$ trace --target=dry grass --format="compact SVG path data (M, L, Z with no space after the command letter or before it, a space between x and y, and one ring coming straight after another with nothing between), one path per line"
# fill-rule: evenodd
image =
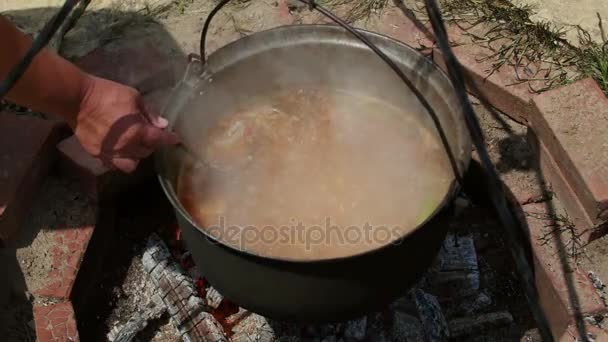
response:
M532 92L540 92L572 82L583 77L594 77L608 96L608 41L602 45L592 42L587 32L579 27L574 27L579 31L581 47L572 46L564 37L565 31L547 22L535 22L530 19L533 9L528 6L517 6L506 0L442 0L442 9L445 19L468 31L483 23L491 27L482 34L469 34L475 43L488 48L494 53L484 60L492 60L493 69L489 71L488 76L503 66L512 66L517 74L518 83L528 83ZM598 13L598 23L605 41L606 35L601 18ZM425 14L424 9L416 9L417 16L424 20ZM522 76L520 70L532 71ZM533 80L537 87L530 85Z
M344 6L349 8L346 12L346 17L344 19L349 23L353 23L362 20L368 20L372 14L379 14L388 6L389 2L388 0L321 0L322 3L333 9Z
M517 84L527 83L532 92L541 92L576 80L580 75L576 68L580 51L568 43L564 36L564 31L546 22L533 22L530 18L531 8L527 6L516 6L505 0L448 0L443 2L443 10L447 19L469 32L480 24L485 23L488 28L481 34L468 34L475 43L490 49L493 53L482 60L492 60L492 69L488 71L488 76L504 66L512 66L516 74Z
M604 91L608 97L608 43L604 43L603 45L593 45L585 50L578 64L579 69L587 76L593 77Z

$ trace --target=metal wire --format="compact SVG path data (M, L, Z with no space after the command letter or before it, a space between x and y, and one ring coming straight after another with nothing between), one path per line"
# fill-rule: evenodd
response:
M33 42L31 46L22 58L8 73L0 85L0 99L3 99L6 95L14 86L19 79L25 72L38 52L45 47L67 17L71 12L73 8L80 0L67 0L56 15L50 20L45 25Z
M507 205L506 198L499 176L492 163L485 145L482 131L466 92L462 68L455 56L450 46L441 13L435 0L425 0L427 12L435 34L436 40L445 60L449 75L463 110L467 126L480 159L485 174L485 178L492 202L498 214L501 223L505 230L511 253L522 281L527 299L530 305L533 316L537 323L540 335L544 341L553 341L547 318L540 305L534 279L534 275L523 248L517 239L518 233L523 230L519 222Z
M431 117L436 128L443 146L447 153L448 158L458 184L462 184L462 176L459 171L457 162L452 152L446 135L441 125L437 115L432 107L423 95L407 77L395 62L383 52L363 34L351 26L322 6L318 4L313 0L298 0L308 5L310 9L315 9L348 31L365 44L383 60L388 64L388 65L399 77L415 95ZM201 59L205 65L207 60L205 47L207 31L213 18L219 11L224 6L232 0L222 0L210 13L205 22L201 33L200 44Z

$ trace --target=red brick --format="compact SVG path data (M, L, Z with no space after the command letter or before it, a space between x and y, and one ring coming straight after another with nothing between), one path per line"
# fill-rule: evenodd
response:
M461 29L453 25L448 25L448 33L450 42L454 44L452 50L463 67L467 84L468 90L485 102L490 104L518 122L526 123L533 110L530 100L535 96L531 90L530 85L541 89L546 81L534 81L521 83L518 79L513 66L504 65L490 75L490 73L494 68L493 64L495 60L491 58L484 59L495 54L495 52L472 41ZM443 55L439 49L435 48L433 55L434 60L442 69L446 69ZM482 23L467 32L483 36L489 28ZM519 74L525 77L527 69L521 68ZM533 63L526 68L534 68ZM500 42L496 41L494 45L499 46Z
M78 249L77 250L73 250L72 249L73 253L67 257L66 264L67 265L77 269L83 256L82 250Z
M594 225L572 188L543 143L539 141L532 128L528 128L528 133L527 135L528 141L537 157L540 162L543 177L545 182L549 183L552 190L560 201L567 213L570 220L575 226L577 234L580 236L581 242L586 243L596 238L599 234L594 231Z
M47 278L50 279L56 278L61 276L61 272L57 269L54 269L47 274Z
M53 147L60 139L64 133L65 126L57 121L45 120L29 116L19 115L5 111L0 113L0 239L6 243L12 244L17 229L33 203L34 196L55 160L56 154Z
M40 341L38 342L56 341L53 336L53 334L51 330L46 328L38 328L38 326L36 327L37 341Z
M552 332L556 339L562 336L572 322L577 309L575 309L575 302L571 301L571 296L575 297L578 304L578 311L582 314L589 314L604 313L608 311L586 275L569 262L564 266L558 252L558 243L552 234L548 234L551 229L550 213L545 203L525 205L525 223L529 232L529 238L534 258L534 267L536 284L541 305L549 321ZM569 282L573 284L573 288L570 288ZM566 241L560 242L565 245ZM547 239L542 239L547 235Z
M63 284L61 280L57 280L39 289L32 291L33 294L40 296L51 297L57 299L63 299L68 297L69 293L67 288Z
M86 248L87 244L90 239L90 237L93 232L93 227L79 227L78 231L79 233L75 239L74 238L74 242L79 244L81 249L82 248Z
M71 243L69 242L75 241L79 234L78 230L74 229L69 229L61 231L63 238L66 242L67 243ZM73 227L68 227L71 228Z
M67 302L60 303L54 304L47 306L35 306L33 310L37 339L40 342L55 341L79 341L73 309L71 303Z
M588 335L583 337L575 325L570 325L563 335L559 338L558 342L569 342L584 341L591 340L590 336L594 342L608 342L608 331L599 328L594 326L589 325L585 325L585 331Z
M75 242L69 242L68 244L67 242L67 247L70 251L74 251L82 247L81 246L79 243Z
M53 268L46 276L47 284L37 289L32 289L32 293L36 295L52 297L60 299L68 299L76 278L89 241L92 237L93 227L85 226L87 227L76 227L69 230L55 231L51 232L54 245L50 248ZM56 239L59 235L63 239Z
M50 320L60 320L64 323L67 319L72 313L66 308L60 307L53 310L47 315L45 316Z
M114 47L110 45L102 46L76 62L79 67L92 74L134 87L143 93L150 92L157 89L173 86L177 78L176 75L179 71L174 63L179 62L160 51L152 41L148 40L143 40L128 46Z
M398 8L391 8L386 10L382 17L381 24L377 29L377 32L386 35L402 42L418 50L427 55L431 55L434 42L433 33L421 24L414 21L408 17Z
M601 91L593 79L585 79L580 81L539 95L534 100L536 111L530 118L530 124L541 142L545 145L550 154L584 208L592 223L596 224L608 219L608 134L608 100Z

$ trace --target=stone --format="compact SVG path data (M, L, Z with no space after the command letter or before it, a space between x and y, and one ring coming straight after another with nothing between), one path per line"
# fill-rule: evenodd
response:
M418 314L426 337L428 341L444 341L449 335L448 326L440 305L436 297L427 293L420 289L411 289L411 295L415 303L418 310Z
M67 32L63 31L65 37L55 37L53 41L55 42L54 50L69 58L76 58L84 56L102 44L103 38L112 32L112 28L119 27L134 19L136 13L143 11L150 14L156 14L169 8L176 0L131 0L127 1L111 0L93 0L88 5L86 10ZM33 0L29 1L11 0L3 0L0 4L0 13L8 17L24 32L32 36L36 35L43 27L59 10L65 1L61 0Z
M147 94L160 90L170 88L176 83L178 71L173 59L158 49L155 43L150 40L145 39L127 45L118 47L106 46L99 48L77 61L76 65L85 71L96 76L112 80L135 88L143 94Z
M497 312L484 314L472 317L459 318L453 319L449 323L450 338L459 337L473 334L479 331L486 330L503 325L507 325L513 323L513 318L511 314L505 311Z
M19 115L9 111L0 111L0 240L7 246L12 244L17 232L18 227L22 224L44 179L49 172L56 158L54 147L65 133L65 126L57 121L47 120L24 115Z
M546 92L534 98L535 113L530 118L530 124L540 142L542 142L564 176L565 180L572 188L592 222L596 224L608 218L608 137L605 133L608 129L608 100L594 80L589 78Z

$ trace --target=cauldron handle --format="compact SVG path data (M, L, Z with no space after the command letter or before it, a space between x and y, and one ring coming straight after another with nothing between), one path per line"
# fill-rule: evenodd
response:
M315 0L297 0L308 5L310 10L316 10L342 27L361 41L388 64L388 65L407 86L420 102L430 116L437 130L444 148L448 157L453 173L459 185L463 184L462 178L464 171L460 169L457 160L454 156L451 149L445 132L441 126L440 120L430 104L424 96L408 78L394 61L376 46L369 38L324 7L316 3ZM200 59L203 65L201 72L204 73L206 69L205 66L207 62L206 53L206 38L211 21L218 11L231 0L223 0L211 10L205 22L202 31L200 41Z
M480 155L485 175L489 179L488 184L493 203L498 213L499 219L506 229L512 254L516 262L517 270L522 274L525 291L543 340L553 341L546 316L539 304L538 294L536 292L533 273L522 248L513 237L521 230L520 223L507 206L505 193L501 185L501 181L487 151L479 122L466 93L463 71L450 46L446 29L436 0L425 0L427 10L439 47L443 54L447 67L448 74L457 94L461 106L464 113L465 121L475 147ZM459 184L463 185L461 174L437 115L421 93L394 62L364 35L322 6L315 3L315 0L297 0L308 5L310 10L315 9L322 14L351 33L383 59L408 87L419 100L430 116L438 132L456 178ZM217 12L231 0L222 0L210 13L206 20L201 34L200 47L200 56L202 64L206 64L205 47L206 37L210 22Z

